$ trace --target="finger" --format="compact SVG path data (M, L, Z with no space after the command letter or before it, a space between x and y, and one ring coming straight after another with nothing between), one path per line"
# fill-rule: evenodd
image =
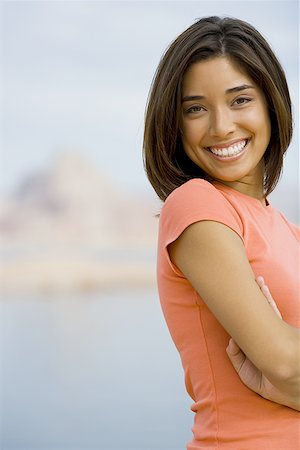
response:
M258 276L256 279L256 281L260 288L263 294L267 300L269 304L277 315L279 317L282 319L281 313L280 312L272 296L268 287L265 283L264 279L262 276Z
M241 369L245 361L246 357L245 355L237 345L232 339L230 339L228 347L226 349L227 354L233 366L237 372L238 374Z
M262 276L258 276L256 279L257 284L261 287L265 284L264 278Z
M280 317L281 320L282 318L281 314L271 294L270 290L267 285L266 285L262 276L258 276L260 277L257 277L257 283L259 284L261 291L264 295L267 300L267 301L277 316Z
M231 354L235 354L239 352L240 351L242 350L240 348L232 338L231 337L228 345L229 349L229 350Z
M270 292L268 287L265 284L262 289L261 289L269 304L277 315L282 319L281 313L280 312Z

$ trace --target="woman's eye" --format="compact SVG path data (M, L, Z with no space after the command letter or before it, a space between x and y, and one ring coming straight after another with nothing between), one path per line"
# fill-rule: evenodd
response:
M237 99L233 102L236 103L238 105L242 105L247 103L251 101L251 99L242 97Z
M203 109L204 111L204 108L200 106L193 106L189 108L186 111L186 113L197 113L202 111Z

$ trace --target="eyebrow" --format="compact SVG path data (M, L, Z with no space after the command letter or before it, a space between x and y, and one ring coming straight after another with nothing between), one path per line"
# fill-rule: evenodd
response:
M244 84L242 85L227 89L225 92L225 94L229 94L242 91L250 88L254 89L255 87L250 85ZM194 95L190 96L186 96L184 98L183 96L182 103L187 101L200 100L204 99L207 97L200 95Z

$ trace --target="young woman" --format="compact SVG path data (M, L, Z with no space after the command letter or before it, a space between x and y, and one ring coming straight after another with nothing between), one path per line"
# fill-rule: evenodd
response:
M207 17L198 21L181 34L170 46L161 60L153 82L147 106L144 139L144 156L146 172L153 187L164 204L160 216L157 273L159 293L163 311L171 336L179 352L184 370L186 388L193 401L191 409L195 414L193 430L194 439L186 445L188 450L212 449L245 450L299 450L300 414L300 367L299 230L268 202L267 197L277 184L282 168L283 156L290 142L292 131L291 103L284 72L266 40L248 23L232 18Z

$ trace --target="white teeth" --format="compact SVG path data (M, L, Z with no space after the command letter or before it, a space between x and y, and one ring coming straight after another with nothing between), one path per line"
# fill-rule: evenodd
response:
M219 156L223 156L223 157L236 155L237 154L241 152L243 150L247 143L247 140L243 140L245 141L241 141L238 143L226 148L217 148L209 147L209 150L213 153Z

